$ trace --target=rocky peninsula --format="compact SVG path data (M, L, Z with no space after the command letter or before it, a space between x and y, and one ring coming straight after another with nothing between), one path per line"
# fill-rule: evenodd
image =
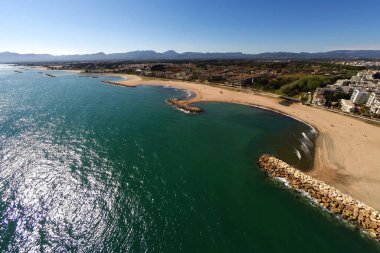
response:
M357 227L374 239L379 240L380 238L380 216L379 212L359 201L352 198L351 196L344 194L335 188L304 173L282 161L270 155L262 155L259 159L258 164L270 177L281 179L288 187L304 194L319 206L331 212L344 220Z

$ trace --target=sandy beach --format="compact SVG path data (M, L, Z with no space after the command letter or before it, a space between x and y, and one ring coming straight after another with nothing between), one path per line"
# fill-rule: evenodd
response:
M129 86L147 85L166 86L190 90L196 93L195 97L188 101L188 104L200 102L226 102L261 107L276 111L290 116L305 122L317 129L318 133L316 144L315 162L314 167L308 174L335 187L344 193L348 194L374 208L380 211L380 127L351 117L308 106L298 104L294 104L287 106L279 104L281 99L264 95L237 91L222 88L208 85L177 81L168 81L164 80L143 78L136 76L128 75L124 75L125 80L119 81L122 85Z

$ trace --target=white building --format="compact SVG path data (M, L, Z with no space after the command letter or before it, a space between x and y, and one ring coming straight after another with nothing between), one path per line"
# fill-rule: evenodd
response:
M375 99L370 108L370 111L374 114L380 115L380 99Z
M359 89L355 89L353 93L352 92L351 100L353 103L359 105L364 104L368 101L370 94L369 92L365 91L360 91Z
M355 107L355 106L351 100L349 100L341 99L341 110L345 112L349 112L349 113L354 111Z
M365 105L367 106L365 107L371 107L375 100L380 100L380 93L378 92L372 92L369 97L368 100Z

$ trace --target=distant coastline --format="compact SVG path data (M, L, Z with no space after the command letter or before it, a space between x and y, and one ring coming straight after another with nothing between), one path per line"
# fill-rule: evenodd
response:
M302 122L315 129L318 133L315 150L314 167L308 174L329 184L376 209L380 211L380 199L378 195L380 191L380 176L378 156L380 152L380 128L376 125L372 125L357 119L308 106L296 104L286 106L280 104L281 99L274 96L268 96L261 94L242 92L201 84L187 82L162 80L130 75L105 73L104 75L123 77L124 80L117 81L119 85L132 86L146 85L159 86L167 86L191 91L195 93L194 97L183 102L187 105L192 105L199 102L223 102L247 105L274 111Z
M136 51L108 54L102 52L90 54L65 55L37 54L21 54L13 52L0 52L0 63L15 63L50 62L88 61L135 61L158 60L361 60L359 59L373 60L380 59L380 50L338 50L323 52L316 52L312 53L308 52L266 52L254 54L238 52L189 52L179 53L173 50L169 50L161 53L153 50L143 50L141 51Z

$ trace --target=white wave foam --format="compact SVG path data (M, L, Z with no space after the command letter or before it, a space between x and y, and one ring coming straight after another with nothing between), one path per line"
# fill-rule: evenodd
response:
M187 114L190 114L190 112L181 108L175 107L176 109Z
M309 147L313 147L313 143L309 138L303 131L302 133L303 139L300 139L302 140L300 141Z
M317 135L317 132L313 127L310 131L311 134L312 132L313 136L315 136Z
M311 142L311 141L307 135L306 136L305 132L302 132L302 136L306 139Z
M295 153L300 161L301 160L301 156L302 157L300 152L298 152L300 151L294 148L295 152Z
M287 188L291 189L291 187L288 181L286 181L288 180L282 177L272 177L275 179L283 183Z
M184 91L186 92L186 98L188 98L192 96L193 94L193 92L189 90Z
M310 155L310 151L308 147L305 143L301 142L301 146L300 147L303 152L308 155Z

